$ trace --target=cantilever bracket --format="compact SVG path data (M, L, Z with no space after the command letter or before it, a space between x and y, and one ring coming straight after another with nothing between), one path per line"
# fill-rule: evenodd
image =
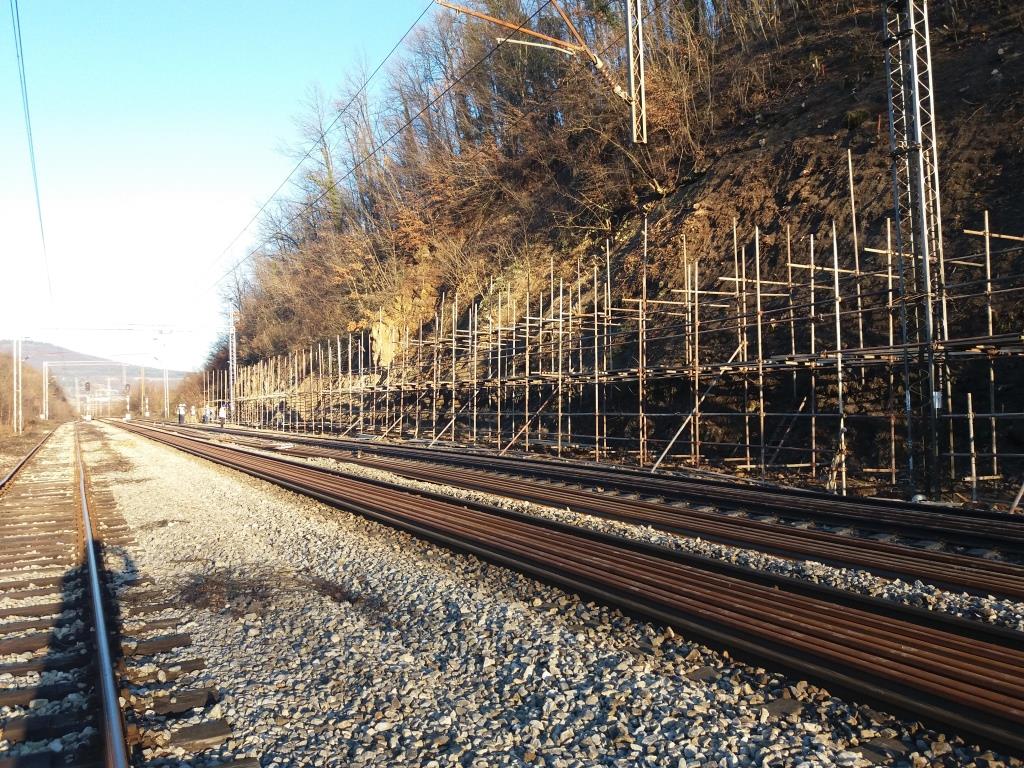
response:
M569 30L575 42L566 41L528 28L524 23L518 24L445 0L434 0L438 5L496 25L514 32L542 41L542 44L508 38L499 39L505 42L551 48L569 55L584 54L590 60L598 74L608 85L614 94L628 104L633 104L630 95L617 83L603 60L587 43L557 0L549 0Z

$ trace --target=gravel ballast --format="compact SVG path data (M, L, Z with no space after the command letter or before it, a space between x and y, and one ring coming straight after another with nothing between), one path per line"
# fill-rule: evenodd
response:
M790 559L752 549L672 533L650 526L608 519L563 508L550 507L494 494L424 482L375 468L329 458L297 458L287 458L365 478L384 481L413 489L445 494L454 498L479 502L556 521L654 544L771 573L826 585L856 593L992 624L1024 632L1024 603L1000 598L953 591L928 583L879 576L863 569L830 565L812 560ZM272 451L259 451L268 455L279 455ZM252 451L252 446L241 446Z
M514 766L737 766L1000 765L1006 758L976 750L953 737L842 700L809 683L745 665L661 627L642 622L472 557L455 554L395 530L211 464L106 425L96 425L84 446L89 465L114 456L92 480L110 488L137 541L136 566L191 615L192 653L208 661L202 677L220 687L219 709L235 730L223 753L258 756L263 766Z

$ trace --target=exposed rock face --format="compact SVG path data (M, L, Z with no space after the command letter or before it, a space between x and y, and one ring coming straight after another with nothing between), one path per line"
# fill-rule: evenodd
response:
M396 357L399 345L399 331L385 320L381 319L374 322L371 327L371 347L374 365L380 368L388 368Z

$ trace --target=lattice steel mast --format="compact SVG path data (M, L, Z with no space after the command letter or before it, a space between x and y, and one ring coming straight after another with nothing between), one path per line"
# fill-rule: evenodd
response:
M916 417L922 422L924 464L923 485L930 494L938 491L938 420L943 390L935 358L936 343L948 338L935 113L927 0L883 0L890 138L897 245L901 268L901 320L904 330L904 371L909 481L916 482L914 423ZM906 344L912 341L920 351L913 376ZM905 282L907 265L910 269L909 282Z
M647 122L645 89L643 23L644 10L642 0L625 0L628 36L627 41L627 51L629 63L629 100L631 111L632 139L634 143L643 144L647 142Z

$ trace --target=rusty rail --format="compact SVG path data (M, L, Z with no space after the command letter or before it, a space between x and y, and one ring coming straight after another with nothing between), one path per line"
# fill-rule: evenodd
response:
M390 472L423 482L440 483L628 522L650 526L685 536L696 536L723 544L744 547L789 558L810 559L838 566L863 568L883 576L922 580L943 587L1024 601L1024 565L894 543L724 514L720 511L689 507L684 509L663 502L627 498L585 488L573 488L542 478L522 479L496 469L448 466L445 455L426 462L420 455L414 460L377 455L374 445L355 453L350 450L275 441L267 436L231 437L239 443L292 456L332 458ZM1024 533L1024 517L1016 524Z

